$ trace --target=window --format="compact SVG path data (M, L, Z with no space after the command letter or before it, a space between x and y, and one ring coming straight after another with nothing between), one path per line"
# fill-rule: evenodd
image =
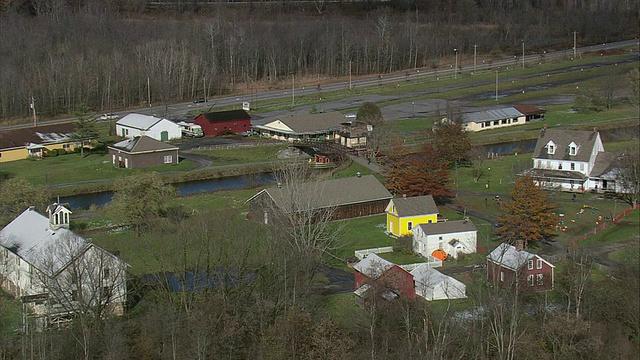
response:
M108 267L103 269L103 279L105 280L109 279L110 275L110 267L109 269Z
M514 118L513 121L513 123L517 123L518 122L518 118Z
M573 155L572 156L576 155L577 151L577 148L574 146L570 146L569 149L569 155Z
M575 163L571 163L570 166L570 168L573 172L575 169Z
M443 237L441 235L439 238L439 241L443 241Z
M544 274L540 274L542 273L536 275L536 277L537 285L540 286L544 285L544 280L543 282L544 276Z
M533 270L534 264L533 260L528 260L528 270Z
M71 144L63 144L63 149L65 149L65 150L70 148L71 146Z
M548 154L555 154L555 144L551 143L547 145L547 150Z
M558 169L561 170L563 169L562 163L561 161L558 165Z
M172 155L165 155L164 158L164 162L165 164L169 164L172 163Z
M116 162L116 156L114 155L112 155L112 162L115 166Z
M499 126L500 122L499 120L495 120L493 124L497 126L498 124Z
M110 298L111 296L111 287L107 286L103 287L102 287L100 291L100 298L105 300Z
M78 290L72 290L71 295L72 302L73 301L78 301L80 297L79 294Z
M527 282L528 286L533 286L534 284L534 276L533 274L529 274L528 276L527 274Z
M537 259L536 268L538 269L542 269L542 263L543 265L542 259Z
M433 222L430 218L428 221L428 223L432 223Z
M411 221L409 222L408 223L408 230L412 230L413 224Z
M504 273L502 270L500 273L500 281L503 282L504 282Z

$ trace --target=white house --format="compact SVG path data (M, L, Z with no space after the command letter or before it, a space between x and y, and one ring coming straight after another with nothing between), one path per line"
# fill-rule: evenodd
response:
M43 216L32 207L28 208L0 231L0 284L6 292L21 300L31 312L41 326L59 326L71 320L75 314L90 313L101 316L108 313L119 315L123 313L126 299L126 283L125 270L127 265L122 260L69 230L70 210L62 204L53 204L47 208L48 217Z
M450 257L456 258L461 254L468 254L475 253L477 248L477 230L474 224L470 220L466 219L465 220L451 221L426 224L421 224L413 229L413 251L424 257L428 257L436 250L441 250L447 253Z
M152 116L132 113L130 113L116 122L116 133L123 137L132 138L144 135L148 136L160 141L166 141L174 139L178 139L182 137L182 132L179 125L169 120Z
M351 123L344 115L336 111L323 113L299 115L292 115L278 118L263 125L256 125L252 127L258 131L261 137L267 137L276 140L292 142L307 141L318 141L322 142L327 141L333 142L341 139L340 134L345 124Z
M426 264L424 264L411 271L411 276L413 274L416 294L424 298L429 301L438 300L466 298L466 285L454 278L443 274L437 270L432 268Z
M537 141L533 156L533 168L524 171L522 175L531 176L538 186L567 191L588 191L592 190L600 192L609 191L619 191L616 180L616 171L611 166L612 158L611 154L606 153L600 135L596 130L588 131L549 129L543 128Z

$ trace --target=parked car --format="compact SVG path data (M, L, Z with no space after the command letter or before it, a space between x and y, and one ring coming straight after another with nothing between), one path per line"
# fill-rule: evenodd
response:
M106 114L102 114L100 117L101 120L113 120L118 118L118 115L111 113L104 113Z
M206 102L208 101L204 98L200 98L196 99L192 102L195 104L197 104Z

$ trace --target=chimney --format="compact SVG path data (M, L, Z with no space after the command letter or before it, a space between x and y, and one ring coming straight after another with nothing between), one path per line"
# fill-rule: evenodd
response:
M593 127L593 133L597 133L597 127Z
M522 251L524 247L524 241L522 240L516 240L515 243L515 247L517 251Z
M547 124L544 124L540 134L540 137L543 137L547 129Z

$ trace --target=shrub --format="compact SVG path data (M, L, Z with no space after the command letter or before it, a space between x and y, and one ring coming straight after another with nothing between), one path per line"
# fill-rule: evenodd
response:
M52 149L47 151L49 157L55 157L59 155L58 150L59 149Z
M57 154L60 155L66 155L67 153L67 151L63 148L59 149L57 149Z

